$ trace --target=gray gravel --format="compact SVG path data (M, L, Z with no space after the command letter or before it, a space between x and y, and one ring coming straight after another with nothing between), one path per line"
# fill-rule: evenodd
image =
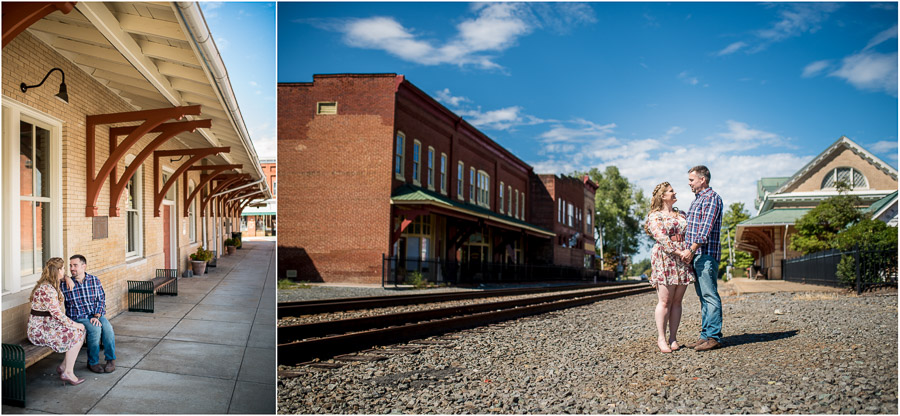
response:
M418 354L394 355L383 361L347 363L337 370L279 366L279 371L293 371L298 377L278 377L278 413L430 413L794 413L897 413L897 296L894 292L872 296L820 294L765 293L723 297L726 347L703 353L685 349L665 355L658 352L652 313L656 301L654 293L631 296L451 334L458 337L446 346L424 346ZM679 340L686 344L697 336L699 325L699 302L692 288L688 290Z

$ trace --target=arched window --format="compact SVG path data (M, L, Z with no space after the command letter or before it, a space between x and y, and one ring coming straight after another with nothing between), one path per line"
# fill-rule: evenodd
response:
M851 189L868 188L868 182L864 175L856 169L849 167L837 167L828 172L824 178L821 187L823 189L835 189L838 182L844 182L852 187Z

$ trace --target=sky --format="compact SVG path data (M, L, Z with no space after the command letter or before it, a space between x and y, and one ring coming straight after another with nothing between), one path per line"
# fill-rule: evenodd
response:
M542 173L564 174L612 165L647 194L660 182L671 181L679 199L675 206L687 210L693 197L687 184L687 169L698 164L710 167L711 185L728 205L739 201L755 216L756 181L762 177L791 176L844 134L895 168L898 160L898 15L896 3L322 3L278 3L278 82L311 82L313 74L344 73L398 73Z
M224 63L244 121L259 158L264 159L273 159L277 158L276 129L277 106L276 97L276 8L274 2L201 2L200 5L210 31Z

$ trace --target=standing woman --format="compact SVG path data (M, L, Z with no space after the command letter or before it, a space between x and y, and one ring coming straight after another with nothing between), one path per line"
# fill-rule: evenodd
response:
M73 385L81 384L85 380L77 378L74 373L74 366L76 358L85 338L85 330L84 325L76 322L67 317L62 309L64 298L60 289L60 283L64 277L65 263L63 259L58 257L54 257L48 260L37 283L30 296L31 306L31 315L28 322L27 335L29 341L38 346L47 346L56 352L65 352L64 360L57 369L60 379Z
M650 279L651 285L657 289L658 301L655 311L655 317L658 334L658 346L661 352L669 353L680 348L676 340L677 332L682 313L682 300L687 286L695 280L693 268L681 258L688 249L688 245L684 240L687 221L684 215L673 206L677 199L674 190L667 181L655 186L652 196L650 210L644 229L657 241L650 253L652 271ZM668 325L670 335L666 339L666 329Z

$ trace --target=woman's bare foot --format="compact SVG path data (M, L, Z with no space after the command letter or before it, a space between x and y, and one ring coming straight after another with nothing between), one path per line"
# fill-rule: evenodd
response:
M658 341L658 347L662 353L670 353L673 351L669 347L664 340L660 339Z
M672 340L673 341L670 341L670 348L673 352L681 348L680 347L676 340Z

